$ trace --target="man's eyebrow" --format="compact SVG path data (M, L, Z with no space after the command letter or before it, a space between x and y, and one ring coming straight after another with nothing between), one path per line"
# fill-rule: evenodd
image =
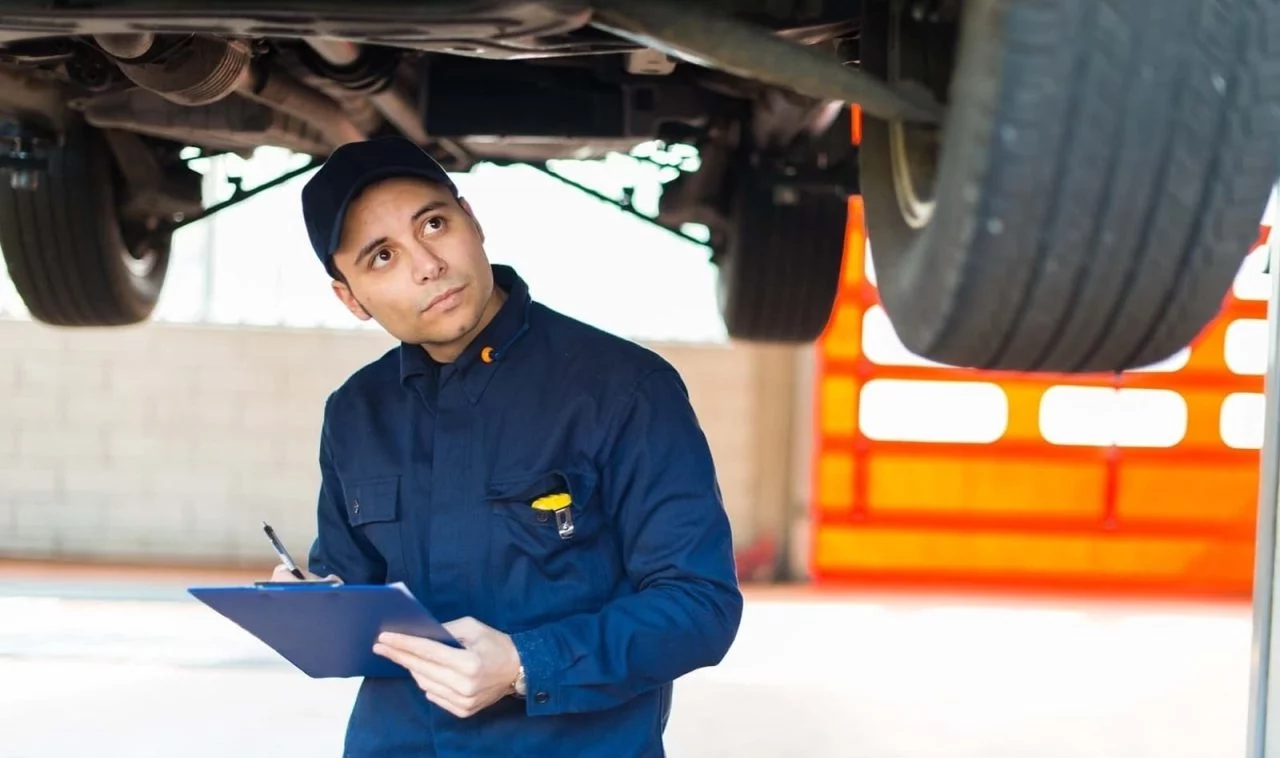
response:
M371 241L358 251L353 262L357 265L377 248L387 242L388 238L384 236ZM411 221L416 221L424 215L431 212L447 206L446 202L439 200L434 200L426 203L411 216Z
M355 256L354 263L358 266L361 260L371 254L374 250L388 241L387 237L383 236L368 243L359 250Z
M446 206L446 202L439 200L434 200L427 203L420 208L412 215L411 220L416 221L424 215L430 212L437 210Z

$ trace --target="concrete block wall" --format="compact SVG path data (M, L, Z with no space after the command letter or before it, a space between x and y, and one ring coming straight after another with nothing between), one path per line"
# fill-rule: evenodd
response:
M324 397L352 371L391 347L390 337L375 331L296 330L155 324L112 330L57 330L29 322L0 321L0 556L134 562L187 562L232 565L270 564L272 557L259 525L268 519L296 554L304 554L313 534L317 486L316 447ZM749 347L655 345L683 374L716 457L722 488L740 544L754 538L760 443L759 382L768 354Z

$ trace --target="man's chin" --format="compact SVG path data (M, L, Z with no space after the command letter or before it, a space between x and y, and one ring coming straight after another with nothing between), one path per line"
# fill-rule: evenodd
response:
M431 319L430 325L418 331L422 344L431 344L448 345L468 337L480 319L461 312L453 312L442 318Z

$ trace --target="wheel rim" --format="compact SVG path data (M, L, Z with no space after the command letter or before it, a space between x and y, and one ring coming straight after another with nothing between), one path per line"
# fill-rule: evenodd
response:
M939 160L940 127L893 122L889 123L890 166L895 197L903 219L910 228L919 229L927 226L935 210L934 190ZM939 73L937 63L926 57L931 48L934 29L929 28L927 22L911 18L905 2L893 2L889 12L887 78L890 83L905 88L922 88L926 84L935 85Z
M890 125L889 138L893 184L900 211L907 225L915 229L921 229L929 223L935 208L935 202L932 195L933 179L932 172L921 167L918 155L920 151L920 140L909 133L914 130L897 121Z
M164 251L155 243L155 234L158 229L158 220L149 218L146 222L138 221L130 223L123 223L121 227L121 240L123 244L121 259L128 274L136 280L147 280L161 267Z
M136 250L131 250L122 256L126 268L132 276L144 279L150 276L155 270L159 262L159 253L148 244Z

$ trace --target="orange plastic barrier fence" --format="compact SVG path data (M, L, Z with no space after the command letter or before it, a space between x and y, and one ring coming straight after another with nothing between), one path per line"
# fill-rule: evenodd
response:
M852 199L842 282L832 319L818 345L815 391L811 573L818 584L917 585L1155 593L1165 595L1246 597L1250 594L1262 423L1266 301L1229 296L1220 315L1184 353L1163 365L1117 376L1050 376L965 370L929 364L907 353L889 330L866 264L861 197ZM1269 230L1262 226L1254 262Z

